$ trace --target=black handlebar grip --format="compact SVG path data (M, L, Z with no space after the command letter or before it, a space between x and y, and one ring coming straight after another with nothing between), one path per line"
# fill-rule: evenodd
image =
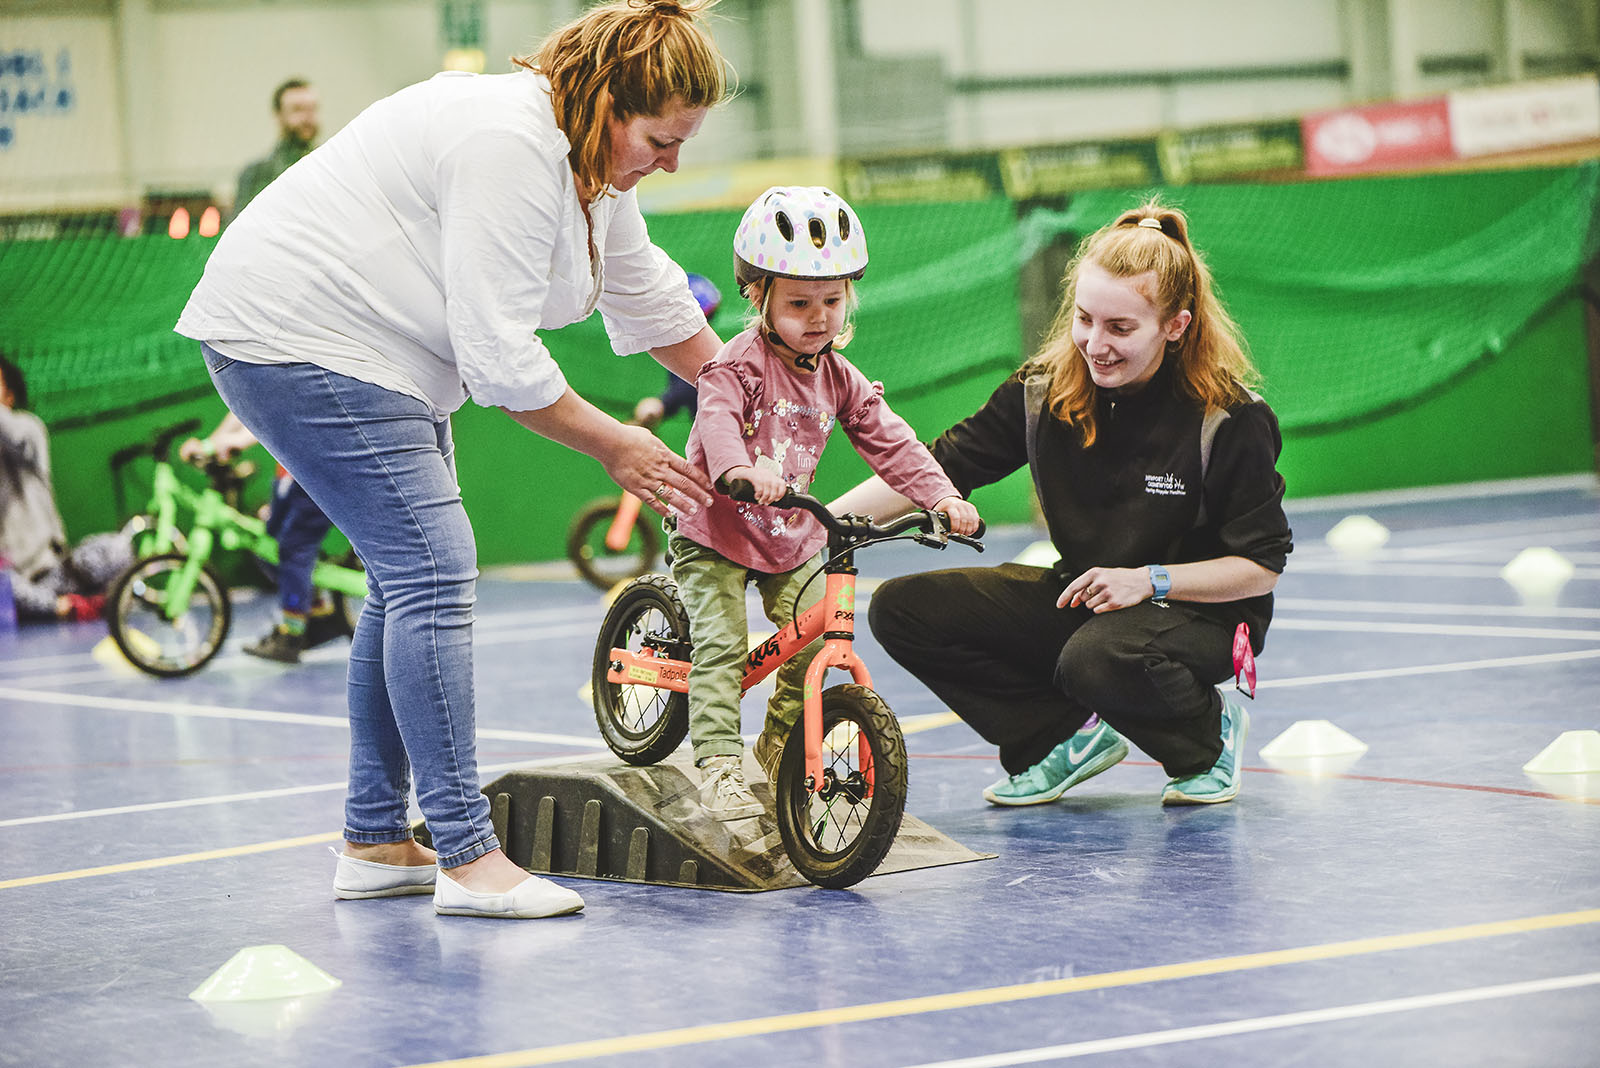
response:
M193 418L168 427L158 432L155 437L151 452L160 461L166 461L171 442L178 437L192 435L201 430L202 422L199 418Z
M734 500L749 503L756 503L754 484L747 479L741 478L730 479L723 477L718 479L716 485L725 495ZM792 489L786 488L784 494L768 506L772 507L796 507Z

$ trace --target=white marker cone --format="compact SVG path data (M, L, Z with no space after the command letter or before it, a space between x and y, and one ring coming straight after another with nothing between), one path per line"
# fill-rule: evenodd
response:
M1600 773L1600 730L1574 730L1564 732L1536 756L1523 766L1522 771L1532 774L1587 774Z
M1520 552L1501 570L1501 575L1513 588L1526 605L1551 606L1555 604L1562 589L1573 575L1575 568L1564 556L1549 547L1531 547Z
M1325 541L1339 556L1351 559L1359 559L1372 556L1388 542L1391 533L1383 524L1366 515L1352 515L1340 520L1325 536Z
M1324 719L1297 721L1258 751L1263 759L1296 759L1356 755L1364 753L1369 747L1352 735Z

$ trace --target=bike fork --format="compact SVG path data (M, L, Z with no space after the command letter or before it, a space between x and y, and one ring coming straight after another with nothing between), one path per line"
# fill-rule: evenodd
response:
M868 688L872 687L871 677L864 663L854 652L853 643L848 637L826 638L822 648L807 668L804 684L803 721L804 725L806 784L808 791L815 792L823 788L824 770L822 753L824 737L821 695L824 676L831 667L849 671L854 681ZM871 747L865 732L858 731L857 738L859 763L867 789L867 796L871 797L872 781Z

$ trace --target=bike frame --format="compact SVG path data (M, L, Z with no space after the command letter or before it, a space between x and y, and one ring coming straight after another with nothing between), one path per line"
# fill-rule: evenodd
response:
M865 664L854 651L856 571L848 554L827 566L824 598L747 653L741 696L821 637L824 645L808 667L804 682L803 714L807 789L814 793L823 787L823 746L822 682L829 668L847 670L856 682L871 689L872 681ZM687 694L691 662L666 656L637 655L628 649L612 648L608 681L624 685L643 685ZM869 798L873 784L870 746L866 735L858 735L859 759Z
M635 523L642 507L641 501L631 493L624 492L620 499L616 515L604 539L604 545L613 552L622 552L627 546L632 536Z
M187 505L194 513L194 523L188 534L187 558L167 589L167 601L162 609L169 620L175 620L185 613L199 574L218 545L225 550L244 549L272 566L279 563L278 545L261 520L232 508L214 483L199 492L180 481L170 461L158 460L153 471L150 509L156 520L151 555L172 550L175 540L177 507ZM362 598L368 593L364 572L319 559L311 575L312 586Z

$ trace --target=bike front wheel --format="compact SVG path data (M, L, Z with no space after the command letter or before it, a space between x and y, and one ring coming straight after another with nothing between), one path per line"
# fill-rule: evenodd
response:
M196 573L194 587L180 611L169 612L168 607L175 594L170 592L188 559L183 553L166 553L138 560L114 580L107 593L106 614L111 637L124 656L139 669L162 678L192 674L215 656L222 646L231 624L231 607L225 586L208 565Z
M608 680L613 647L639 654L688 662L691 648L687 613L669 576L646 575L630 583L614 601L603 622L594 654L591 681L595 714L601 734L614 753L628 763L639 766L657 763L680 746L688 730L687 694L643 684L622 684Z
M784 748L775 786L778 828L784 845L797 871L810 882L828 888L846 888L873 874L898 834L905 807L908 771L903 735L891 710L873 690L854 683L832 687L822 694L823 732L822 781L814 791L806 783L804 719L795 725Z
M591 502L578 513L569 529L566 545L567 555L583 578L601 590L609 590L619 582L645 574L653 568L660 557L660 535L655 514L647 509L642 509L636 517L626 547L615 551L606 544L606 536L617 514L619 500L611 498Z

